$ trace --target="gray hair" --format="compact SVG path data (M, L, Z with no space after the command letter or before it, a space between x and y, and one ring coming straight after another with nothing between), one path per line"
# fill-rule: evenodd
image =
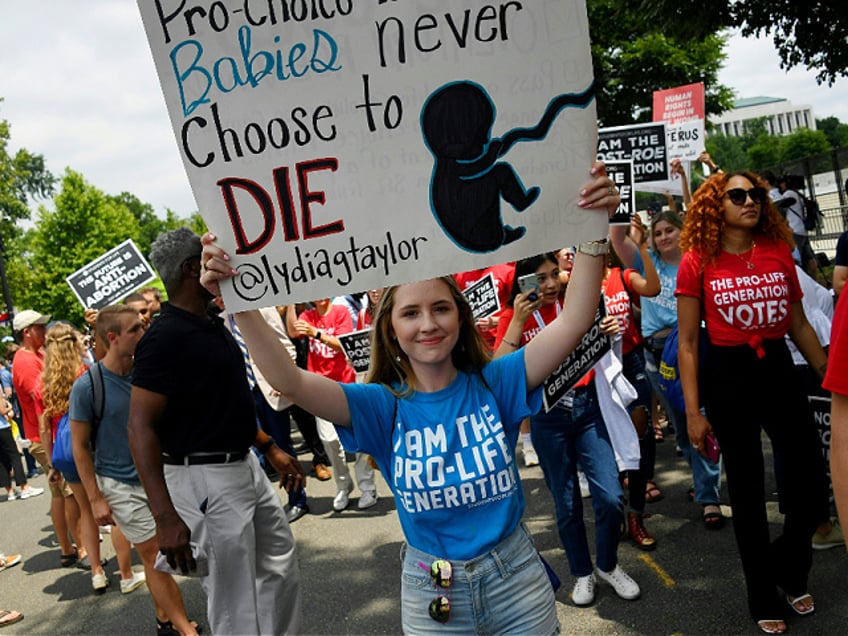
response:
M200 237L187 227L182 227L160 234L151 246L150 257L151 262L158 272L169 294L178 287L182 280L181 266L188 260L194 257L200 257L202 250Z

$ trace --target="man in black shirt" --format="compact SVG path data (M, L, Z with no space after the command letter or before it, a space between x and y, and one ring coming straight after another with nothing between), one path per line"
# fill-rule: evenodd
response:
M169 302L163 303L160 315L140 341L135 354L129 425L129 437L132 454L156 521L160 549L171 566L185 573L205 570L195 555L208 559L209 574L202 579L208 598L208 619L213 634L264 634L297 633L300 619L299 577L293 540L281 501L249 447L253 445L281 475L281 486L300 489L306 480L300 463L274 445L274 441L257 427L255 407L244 371L243 355L221 320L206 313L211 296L199 283L201 239L188 229L182 228L161 234L151 248L150 257L168 291Z

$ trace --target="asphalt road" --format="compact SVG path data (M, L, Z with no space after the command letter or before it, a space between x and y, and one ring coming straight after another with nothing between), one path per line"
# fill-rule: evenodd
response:
M747 612L742 578L730 523L722 531L706 531L700 519L700 507L686 501L686 490L691 486L687 465L675 455L672 440L658 446L657 480L665 498L648 506L647 528L658 538L658 550L643 554L631 542L623 542L619 550L620 563L642 586L642 599L628 602L618 599L610 587L600 584L595 605L577 609L568 598L573 582L556 533L552 502L539 468L521 468L528 505L525 520L541 552L564 582L556 597L563 634L758 634ZM308 479L310 514L292 524L299 548L303 596L303 634L400 634L399 587L401 534L393 502L384 483L379 484L380 501L372 510L357 511L355 493L349 509L340 514L332 512L333 483ZM119 594L114 553L107 535L103 544L105 556L112 557L106 571L113 572L111 588L102 596L92 594L88 572L59 566L59 554L48 515L49 494L27 500L0 503L0 551L24 554L23 563L0 573L0 607L24 612L24 621L3 629L3 634L153 634L155 627L153 609L145 586L127 596ZM819 608L813 616L789 618L791 634L848 634L848 557L842 548L816 552L809 586ZM205 597L197 580L179 579L189 615L205 624ZM776 498L772 495L768 507L774 534L780 529ZM47 487L45 477L32 479L33 486Z

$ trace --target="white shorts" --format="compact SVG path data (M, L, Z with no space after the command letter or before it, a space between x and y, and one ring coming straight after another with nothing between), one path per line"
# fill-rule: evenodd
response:
M98 485L105 499L112 509L112 515L117 525L131 543L136 544L145 542L156 536L156 527L145 490L141 485L132 485L100 474L96 475Z

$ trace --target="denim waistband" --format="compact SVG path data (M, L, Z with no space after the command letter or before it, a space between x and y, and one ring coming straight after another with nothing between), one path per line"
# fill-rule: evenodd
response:
M507 575L510 568L508 564L515 558L525 553L528 548L535 550L530 533L522 521L512 533L502 540L493 548L487 552L469 560L463 561L448 559L452 566L453 576L455 582L469 581L475 578L484 576L494 569L499 569L502 575ZM416 567L419 562L423 564L423 569L427 570L434 561L445 557L432 555L405 544L402 552L405 563L412 562Z

